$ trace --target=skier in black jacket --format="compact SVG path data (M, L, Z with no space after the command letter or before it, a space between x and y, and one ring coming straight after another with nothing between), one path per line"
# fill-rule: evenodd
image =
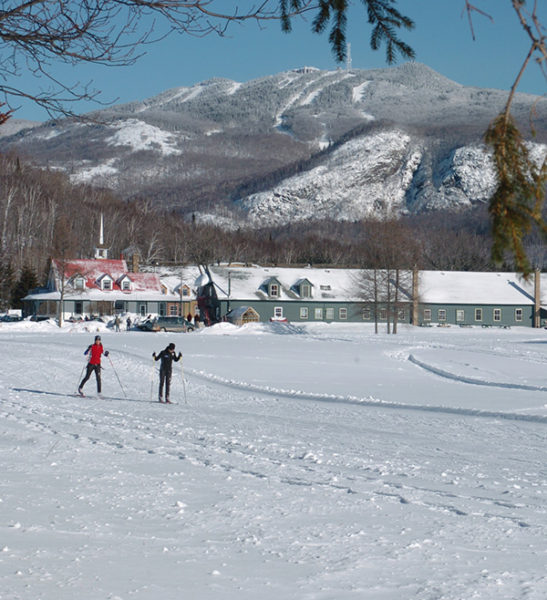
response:
M172 365L173 361L177 362L181 359L182 355L179 351L178 357L175 353L175 343L170 343L165 349L158 354L154 352L153 355L155 361L161 360L160 369L159 394L159 402L163 402L163 389L165 383L165 403L171 403L170 398L170 385L172 373Z

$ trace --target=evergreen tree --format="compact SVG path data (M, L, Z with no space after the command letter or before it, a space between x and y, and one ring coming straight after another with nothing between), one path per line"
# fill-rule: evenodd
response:
M14 285L14 272L10 261L2 261L0 264L0 310L4 311L9 308L11 292Z
M34 271L30 266L26 265L22 268L19 279L12 289L11 298L11 302L12 308L21 309L23 308L22 298L23 298L28 294L30 290L38 286L38 281Z

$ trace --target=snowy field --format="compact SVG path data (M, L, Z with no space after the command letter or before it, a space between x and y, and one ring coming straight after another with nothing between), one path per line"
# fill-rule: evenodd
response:
M83 352L96 333L67 326L61 331L47 323L19 323L0 326L0 455L0 599L5 600L541 600L547 599L547 331L526 329L404 328L397 336L374 335L370 326L340 325L217 327L187 334L100 331L110 359L103 359L103 399L96 396L94 378L86 384L87 398L73 396L84 364ZM183 353L183 369L175 363L172 406L155 403L157 374L150 356L172 341Z

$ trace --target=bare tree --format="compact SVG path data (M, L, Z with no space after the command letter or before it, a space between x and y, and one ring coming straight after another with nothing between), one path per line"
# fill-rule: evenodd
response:
M254 4L244 0L233 3L219 0L4 0L0 14L0 90L7 98L28 98L43 107L51 114L72 114L69 103L97 98L99 91L86 84L61 81L53 76L52 65L59 62L72 65L91 63L112 66L121 66L133 64L145 52L145 46L173 33L185 34L202 37L211 34L224 35L230 24L248 21L261 22L272 20L280 20L283 30L290 31L293 18L310 12L315 16L311 28L319 33L331 25L329 41L338 59L344 58L347 3L336 0L262 0ZM393 5L395 0L363 0L368 12L368 22L373 25L371 44L375 49L385 42L388 62L393 62L397 53L407 57L413 57L413 51L397 37L396 30L401 27L411 29L413 22L399 13ZM28 70L47 81L49 88L37 94L27 91L15 83L22 72Z

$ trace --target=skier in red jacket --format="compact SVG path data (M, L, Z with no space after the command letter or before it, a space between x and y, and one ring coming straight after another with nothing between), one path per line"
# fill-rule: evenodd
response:
M95 373L97 385L97 390L98 394L101 394L101 356L104 352L105 357L109 355L109 351L104 351L101 341L101 338L98 334L95 338L94 343L88 347L84 353L84 355L90 355L86 370L85 376L79 386L78 393L82 396L84 396L83 387L90 377L93 370Z

